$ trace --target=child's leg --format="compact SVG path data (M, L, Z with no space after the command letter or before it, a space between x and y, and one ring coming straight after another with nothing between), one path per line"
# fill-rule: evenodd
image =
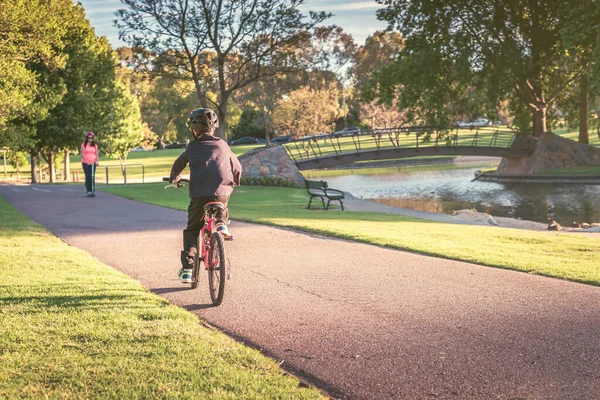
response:
M200 231L204 225L203 214L203 208L206 201L202 198L192 198L188 208L188 220L186 229L183 232L183 249L181 259L183 268L189 269L193 268L194 260L195 257L198 253L198 239Z
M217 196L213 201L221 202L225 207L225 210L220 211L222 210L217 211L216 215L215 216L218 224L219 223L226 224L228 220L229 216L228 211L228 206L229 196Z

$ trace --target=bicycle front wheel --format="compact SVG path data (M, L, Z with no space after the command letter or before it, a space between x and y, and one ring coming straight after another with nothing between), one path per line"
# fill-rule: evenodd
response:
M207 264L209 279L209 289L211 298L213 305L217 306L221 304L223 299L225 289L226 277L226 261L224 243L223 238L220 233L212 233L210 244L209 259Z

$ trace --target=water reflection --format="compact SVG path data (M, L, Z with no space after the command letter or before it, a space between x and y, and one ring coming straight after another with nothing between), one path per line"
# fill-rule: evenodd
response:
M329 176L325 178L331 187L350 192L355 196L394 206L438 213L451 214L454 210L475 208L479 211L494 215L518 218L546 223L553 218L562 225L570 226L573 221L582 222L600 222L600 185L591 185L552 183L516 183L506 184L476 181L472 182L476 168L467 169L417 172L396 172L379 175L359 175Z

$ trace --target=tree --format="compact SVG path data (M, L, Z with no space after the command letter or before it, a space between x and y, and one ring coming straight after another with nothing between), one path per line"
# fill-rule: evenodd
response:
M390 107L384 104L380 104L376 101L372 101L369 103L361 102L360 111L360 119L365 123L370 124L372 129L384 129L398 127L402 125L404 121L404 114L400 112L396 101L394 101Z
M403 40L401 35L397 32L376 31L375 33L367 37L365 44L359 47L355 54L353 66L350 68L349 73L352 77L354 81L354 86L357 90L360 98L361 97L374 73L387 66L397 58L403 47Z
M233 138L239 138L245 136L259 137L263 135L265 131L264 120L262 113L261 112L251 108L247 108L243 110L240 120L232 129Z
M35 152L39 151L48 163L51 182L55 182L56 177L54 164L54 159L57 153L66 150L77 150L85 132L91 130L102 132L106 126L100 117L110 106L111 98L106 94L115 83L115 60L111 46L105 37L97 37L85 16L83 7L73 5L72 15L67 24L67 31L63 39L65 44L63 51L67 61L64 67L50 71L40 70L40 77L51 86L63 86L66 90L59 103L49 111L48 116L36 124L36 137Z
M578 104L579 112L570 114L570 122L579 124L579 142L589 144L589 120L590 96L600 95L600 32L599 28L600 14L598 7L590 7L589 0L571 0L561 4L561 12L565 19L561 32L563 41L563 47L574 61L575 67L581 66L583 72L578 80L577 88L566 95L567 103L573 102Z
M190 81L180 80L175 80L168 77L157 77L151 81L153 84L150 90L141 100L141 107L142 117L152 131L157 134L160 141L172 141L185 139L179 135L187 134L188 130L185 124L190 112L197 104L197 99L194 94L193 86Z
M35 121L45 116L47 112L57 101L60 94L53 93L52 89L39 83L36 71L30 69L29 65L36 62L44 65L47 70L63 67L65 60L61 53L62 39L67 27L61 22L66 19L73 2L69 0L30 1L20 0L0 0L0 145L21 149L30 144L31 129L20 127L20 121Z
M219 113L220 125L216 135L223 137L227 122L227 104L233 93L257 80L298 66L297 46L306 36L308 31L328 17L328 14L310 12L308 22L303 21L307 18L298 9L303 0L275 0L267 2L256 0L189 0L157 2L153 0L122 0L128 8L119 10L119 22L120 38L134 46L139 46L156 53L175 51L184 56L184 68L191 74L198 98L203 106L211 105ZM214 68L200 69L203 54L206 50L215 51ZM216 101L212 101L206 94L208 86L214 81L218 89Z
M339 88L337 84L331 84L328 88L321 90L314 90L307 86L301 88L292 92L280 100L277 105L273 118L275 126L280 132L297 137L314 134L320 132L330 132L335 125L335 121L342 116L342 109L338 101L339 97Z
M143 138L144 132L144 128L141 122L141 118L137 99L131 94L123 83L115 82L111 95L114 96L114 100L109 103L110 107L104 118L106 125L105 131L101 132L99 140L102 146L102 151L108 156L112 158L118 158L121 164L122 172L125 173L124 167L129 152L140 143Z
M256 81L239 91L236 97L237 101L243 104L252 111L248 111L248 115L252 115L256 112L260 114L261 121L259 122L252 118L252 122L244 127L261 128L267 144L269 144L275 129L273 122L273 114L280 100L289 93L297 89L301 86L301 76L297 73L281 73L281 74ZM245 136L240 132L241 128L234 130L234 136ZM244 121L243 117L240 122Z
M549 105L583 73L583 67L577 64L566 66L566 49L561 48L560 30L564 19L560 12L560 0L527 1L459 0L450 2L439 0L390 1L376 0L387 7L378 11L378 18L387 21L390 28L397 28L405 39L405 48L390 67L379 74L377 91L380 96L389 102L399 87L402 91L400 106L411 113L422 112L427 122L447 122L450 116L445 106L454 98L462 98L467 87L472 87L486 94L488 108L494 109L501 100L509 98L527 108L531 116L529 125L535 133L546 132L546 112Z

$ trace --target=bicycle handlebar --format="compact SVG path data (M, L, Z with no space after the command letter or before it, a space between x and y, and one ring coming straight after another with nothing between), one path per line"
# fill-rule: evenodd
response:
M172 188L170 187L179 188L185 186L183 183L188 183L191 181L188 179L184 178L180 178L179 182L171 183L165 186L165 189ZM169 182L170 178L168 177L164 177L161 179L165 182Z

